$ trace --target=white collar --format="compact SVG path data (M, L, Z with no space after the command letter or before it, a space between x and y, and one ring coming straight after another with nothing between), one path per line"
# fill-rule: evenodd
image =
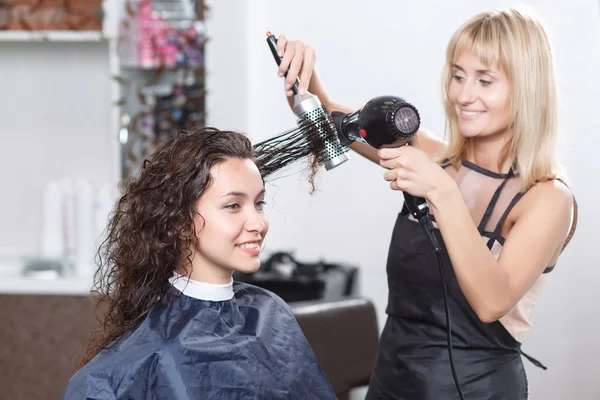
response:
M170 284L186 295L200 300L215 301L224 301L232 299L234 297L233 286L233 278L229 284L213 284L192 280L175 272L169 280Z

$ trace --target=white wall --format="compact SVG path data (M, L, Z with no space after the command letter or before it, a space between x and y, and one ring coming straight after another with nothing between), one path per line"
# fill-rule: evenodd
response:
M452 32L468 17L487 8L513 6L518 3L509 1L467 0L426 2L406 1L338 1L212 0L208 30L213 38L208 48L209 98L209 123L220 128L238 129L248 132L257 142L295 126L295 119L284 99L282 81L276 76L276 67L265 41L267 31L301 39L317 49L317 65L332 97L338 101L357 108L374 96L388 94L403 96L419 108L424 126L443 136L443 111L440 104L439 83L446 44ZM598 187L592 174L600 168L598 158L600 118L598 94L600 90L600 16L598 0L574 0L570 2L537 0L525 3L535 8L546 22L555 45L561 95L562 154L580 205L579 227L575 238L563 255L551 282L534 313L534 330L523 338L525 351L538 358L550 368L543 372L526 361L533 400L575 399L583 400L600 398L600 382L597 378L600 328L600 307L594 297L599 276L594 248L584 246L584 240L595 236L598 223ZM347 261L360 266L362 294L373 300L377 307L380 325L384 323L387 293L385 264L392 226L402 203L401 195L388 189L379 167L352 154L352 160L333 171L320 173L318 193L310 197L305 179L300 174L276 181L267 188L273 196L274 209L270 214L271 227L266 250L294 250L298 258L309 261L322 257L330 261Z
M2 179L0 201L0 256L20 256L37 254L40 239L42 191L48 181L61 178L87 179L97 188L106 182L110 182L116 174L112 149L117 138L111 120L110 78L108 59L108 44L104 42L20 42L0 41L0 167Z

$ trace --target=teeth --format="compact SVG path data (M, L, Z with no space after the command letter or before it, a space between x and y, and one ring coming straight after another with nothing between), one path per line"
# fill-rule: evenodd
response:
M256 242L252 242L254 243L247 243L239 245L239 247L244 248L250 248L255 249L259 247L259 244Z
M470 116L474 116L479 114L482 112L476 111L466 111L462 110L462 114L465 115Z

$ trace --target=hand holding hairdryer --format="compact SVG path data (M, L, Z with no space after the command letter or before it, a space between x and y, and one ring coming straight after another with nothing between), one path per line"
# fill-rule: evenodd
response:
M420 119L418 111L415 107L400 97L390 96L380 96L372 99L359 110L349 114L338 112L332 112L332 118L341 143L346 146L353 142L364 143L378 149L385 147L395 147L407 144L420 127ZM413 196L403 191L406 206L413 217L419 221L431 242L433 247L437 253L441 248L433 232L433 227L428 210L428 202L423 198Z

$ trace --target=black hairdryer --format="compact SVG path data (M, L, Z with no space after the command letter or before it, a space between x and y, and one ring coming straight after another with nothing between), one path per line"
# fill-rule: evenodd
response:
M361 142L378 149L384 147L396 147L407 144L410 139L418 130L420 126L420 117L417 109L411 104L399 97L393 96L379 96L370 100L359 110L348 114L334 111L331 115L340 140L343 145L347 145L353 142ZM413 217L419 221L430 240L436 252L441 249L433 232L433 228L428 211L428 202L423 198L415 197L403 191L406 206Z

